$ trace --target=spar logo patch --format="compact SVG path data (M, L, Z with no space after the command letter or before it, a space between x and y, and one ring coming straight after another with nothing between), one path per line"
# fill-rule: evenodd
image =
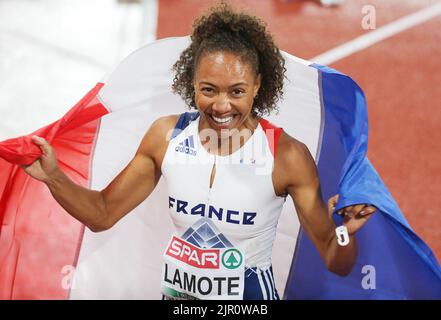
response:
M164 261L161 284L163 294L172 299L235 299L242 300L244 291L245 259L244 253L240 249L233 246L210 219L203 217L197 221L180 236L172 236L163 257Z
M183 262L194 267L208 269L219 269L219 261L220 249L202 249L197 247L186 241L174 236L171 241L166 251L167 255Z
M225 251L222 256L222 265L228 269L235 269L239 267L242 263L243 259L243 257L240 251L236 249L232 248Z

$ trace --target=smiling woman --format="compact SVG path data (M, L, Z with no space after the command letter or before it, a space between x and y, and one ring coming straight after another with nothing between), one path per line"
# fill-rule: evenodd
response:
M285 61L275 43L264 22L257 17L244 13L234 12L228 5L222 5L211 9L211 11L194 22L190 46L183 51L179 59L174 65L175 76L172 90L180 95L191 108L196 108L194 81L197 74L196 69L201 66L200 59L210 54L229 53L234 55L236 61L247 65L253 77L260 75L261 83L252 106L252 115L267 115L276 108L276 103L283 93L283 85L285 69ZM216 58L222 59L221 55Z
M255 116L250 116L253 109L253 101L256 97L260 86L260 74L255 74L251 68L250 64L233 53L219 51L214 53L208 54L201 58L197 65L194 82L195 102L204 120L201 128L211 128L216 130L227 129L236 129L240 130L244 127L256 127L258 120Z
M344 246L339 246L334 232L335 226L331 217L338 196L331 197L328 209L322 199L317 169L308 147L261 117L276 110L276 103L282 97L285 72L285 61L261 19L245 13L236 12L226 5L214 8L195 22L190 44L182 53L173 68L175 72L173 91L181 96L190 108L195 108L198 112L181 115L175 128L181 129L179 135L174 135L160 161L162 173L169 187L169 206L172 219L180 237L170 243L165 255L165 274L162 285L164 295L170 298L278 299L271 262L272 250L277 225L283 205L288 195L293 199L302 225L319 252L329 270L341 275L347 275L353 266L357 253L354 234L370 217L376 207L361 204L349 207L343 229L347 232ZM207 264L194 265L206 254L212 254L215 247L220 267L206 272ZM257 162L271 169L262 174L252 168ZM182 185L181 181L192 181L191 187ZM197 165L188 165L195 159ZM185 145L189 151L181 149ZM262 148L255 148L258 143Z
M161 288L164 296L171 299L279 299L272 267L272 252L278 221L288 194L292 198L301 224L329 270L341 276L347 275L353 267L357 254L356 232L367 222L377 208L363 204L354 204L342 210L347 238L343 247L338 244L332 215L339 195L330 198L327 206L323 200L316 165L306 145L262 117L276 110L276 104L282 94L285 69L285 62L262 21L254 16L237 12L226 5L216 7L196 21L189 46L182 53L174 66L175 73L173 91L180 94L189 107L198 111L160 117L154 121L143 137L133 158L121 172L101 191L90 190L75 183L60 170L52 146L43 138L33 137L33 142L41 148L42 156L31 164L23 167L28 174L46 184L57 202L71 215L95 232L108 230L151 195L162 175L167 186L169 214L176 230L163 254Z

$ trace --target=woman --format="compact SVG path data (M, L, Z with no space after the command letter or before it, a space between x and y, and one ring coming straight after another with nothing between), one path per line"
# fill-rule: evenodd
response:
M313 159L305 145L261 117L276 109L276 103L283 93L284 61L265 26L258 18L234 11L225 4L196 20L189 46L174 65L175 74L173 91L181 95L188 105L198 111L159 118L148 129L134 157L124 170L102 191L89 190L78 186L59 170L53 148L41 138L34 137L34 142L42 148L43 157L23 169L33 177L46 183L55 199L74 217L96 232L107 230L150 195L162 174L168 186L170 214L177 231L170 241L164 256L162 287L163 294L170 298L278 299L271 266L271 253L278 220L283 204L289 194L293 200L302 226L315 246L330 271L343 276L349 274L357 255L355 233L364 225L376 208L363 204L347 207L339 212L345 215L345 223L350 241L346 246L339 245L332 216L339 195L329 199L327 208L322 198L317 170Z

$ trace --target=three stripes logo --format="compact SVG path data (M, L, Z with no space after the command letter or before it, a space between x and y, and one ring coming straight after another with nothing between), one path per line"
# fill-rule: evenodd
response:
M194 138L192 134L191 136L190 136L186 138L175 147L175 151L185 153L194 156L196 156L196 152L194 144Z

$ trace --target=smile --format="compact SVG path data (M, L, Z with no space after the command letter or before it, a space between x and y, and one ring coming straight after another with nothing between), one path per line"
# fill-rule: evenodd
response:
M219 118L213 115L211 115L211 118L216 122L220 124L227 124L235 117L233 116L226 117L222 118Z

